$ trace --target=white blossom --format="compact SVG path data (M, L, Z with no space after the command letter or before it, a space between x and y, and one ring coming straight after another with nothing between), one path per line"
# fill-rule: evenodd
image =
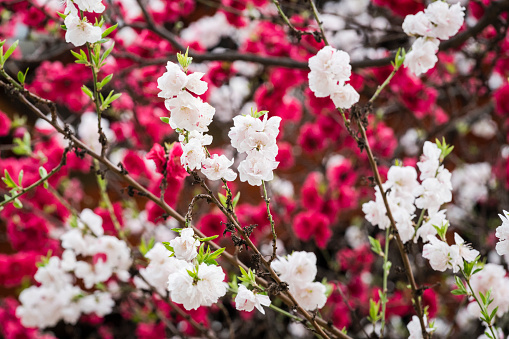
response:
M241 145L247 138L250 135L254 132L263 130L263 122L259 119L255 118L250 115L239 115L233 118L234 126L230 130L228 134L231 140L231 145L235 148L240 152L245 152L251 149L249 147L245 148Z
M456 34L463 24L464 18L464 10L466 9L457 3L449 7L448 3L441 1L435 1L426 8L424 12L429 20L431 21L434 26L433 31L433 36L440 39L445 40Z
M337 50L329 46L325 46L314 56L309 59L309 66L311 71L308 75L310 89L314 92L316 97L326 97L330 95L335 91L338 84L342 85L350 79L351 74L350 57L346 52Z
M280 279L291 285L301 285L313 281L317 273L316 261L317 259L315 254L311 252L297 251L286 257L288 258L279 258L271 263L271 268L280 275Z
M360 97L359 93L349 84L341 86L336 86L334 90L331 94L331 99L333 100L335 107L344 109L348 109L352 107L351 106L359 101Z
M498 226L496 230L496 237L499 238L499 242L496 245L496 250L499 255L509 255L509 212L503 210L504 215L498 214L502 221L502 225Z
M200 244L200 241L194 237L194 230L191 228L185 228L180 232L180 236L170 241L170 245L174 249L175 258L186 261L190 261L194 259L198 254L197 249Z
M172 301L183 305L186 310L196 309L201 306L210 306L215 303L221 297L225 295L226 291L226 284L223 282L225 275L221 267L213 265L207 265L203 263L197 267L197 280L193 279L188 272L192 267L185 267L181 268L176 272L170 275L168 279L168 288Z
M425 13L421 11L413 15L407 15L404 20L402 27L404 32L408 35L414 35L419 36L428 37L432 36L432 32L433 26L428 17L424 14Z
M204 132L208 131L208 127L212 121L213 117L215 113L215 109L207 103L203 102L200 98L195 97L186 91L182 91L178 96L171 98L165 100L165 106L171 113L169 120L169 124L173 129L177 129L177 128L189 131L195 130L199 132Z
M408 323L407 328L409 332L409 336L408 339L421 339L423 338L421 325L418 316L414 315L413 317L412 315L412 320ZM428 326L427 319L426 315L423 316L424 323L426 327L426 331L429 333L435 331L435 328L430 328L426 326Z
M83 230L87 227L95 236L101 236L104 234L104 230L102 226L103 222L102 218L90 209L86 208L81 211L78 221L78 227Z
M419 38L413 43L411 51L407 53L404 62L404 66L410 69L411 72L418 76L425 73L435 65L438 60L436 54L438 51L439 42L437 39Z
M200 79L204 76L204 73L196 72L189 75L186 75L178 64L168 61L166 67L167 71L157 79L158 87L161 91L157 96L167 99L180 95L184 89L186 89L198 95L204 94L208 88L208 84Z
M218 180L222 178L228 181L233 181L236 179L237 175L233 170L229 168L234 162L233 160L229 160L225 155L221 155L214 154L211 158L206 158L202 163L202 173L210 180Z
M465 243L464 239L457 233L455 233L454 236L455 241L457 248L458 246L459 254L465 261L470 262L474 261L479 254L479 251L476 250L471 248L471 245Z
M78 261L75 268L74 273L77 278L83 279L84 286L89 289L95 286L96 284L104 282L112 276L113 272L111 267L102 260L100 259L93 265L92 265L84 261Z
M262 306L269 306L271 303L270 299L267 295L263 295L258 293L254 293L250 290L246 288L247 287L239 283L238 287L238 291L237 295L235 299L235 305L237 310L240 310L250 312L256 307L262 314L265 314L265 311Z
M94 43L101 39L102 32L100 27L94 26L86 21L86 19L81 19L75 14L71 13L65 18L64 22L67 30L65 36L66 42L70 42L76 47L84 45L87 42Z
M262 152L255 151L251 151L248 155L248 157L239 164L238 169L241 181L243 182L247 181L250 185L255 186L259 186L262 184L262 180L265 181L271 181L274 177L273 170L277 168L279 162L273 161L263 156Z
M48 263L43 266L39 267L34 277L36 281L48 287L51 287L57 289L63 288L66 285L70 284L72 280L71 276L65 272L61 266L61 260L57 257L54 256L49 259Z
M206 159L206 155L205 150L199 139L193 138L186 144L182 146L183 153L181 157L181 163L184 168L188 168L190 170L201 169L202 165L202 162Z
M106 292L95 291L94 293L86 296L80 299L80 306L83 313L87 314L94 313L101 317L105 316L111 312L115 303L112 298L110 293Z
M423 148L423 153L420 158L420 160L417 165L421 173L420 178L422 180L429 178L434 178L437 172L440 165L440 161L441 151L436 144L428 141L425 141Z
M102 13L105 9L105 7L101 0L73 0L74 4L78 5L79 9L83 11L89 12Z
M317 309L321 309L325 304L327 300L326 293L326 287L322 283L318 282L308 282L304 284L290 284L290 291L297 301L301 307L308 311L312 311Z
M445 242L440 240L434 236L428 236L429 243L425 244L423 248L423 257L429 260L431 266L434 270L443 272L447 269L452 268L455 274L460 268L459 263L460 256L459 252L459 248L456 246L450 246ZM463 263L461 260L461 267L463 267Z
M149 265L145 268L140 269L140 273L150 285L157 289L158 292L163 295L166 294L167 283L169 275L176 272L181 267L187 266L187 264L184 260L180 260L174 257L169 256L171 253L160 243L156 243L150 251L146 253L145 257L150 260ZM144 288L148 288L148 286L144 286L145 282L144 282L138 287Z

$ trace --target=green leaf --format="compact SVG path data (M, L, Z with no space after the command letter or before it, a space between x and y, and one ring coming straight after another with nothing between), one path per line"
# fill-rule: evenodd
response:
M81 88L84 93L92 100L94 100L94 97L92 91L85 85L84 84Z
M17 155L28 155L32 153L31 146L31 138L29 133L25 131L23 138L23 139L18 138L14 138L13 141L16 146L11 150Z
M4 176L2 179L2 181L8 186L6 187L12 188L16 188L18 187L16 183L14 181L10 175L7 169L4 169Z
M70 50L71 54L78 60L83 60L83 56L81 54L77 53L72 50Z
M499 309L498 305L492 312L490 315L490 323L492 319L493 320L496 315L496 314L498 311L498 307Z
M44 181L43 183L43 187L46 189L48 189L48 181Z
M23 85L24 85L25 81L25 77L23 73L20 71L18 71L17 78L20 84Z
M41 178L43 178L47 176L48 174L47 170L42 166L40 166L39 169L39 173Z
M218 258L225 250L225 248L220 248L218 249L211 254L210 257L213 259Z
M180 234L183 229L184 228L173 228L170 230L176 232Z
M160 117L160 120L164 123L169 124L169 117Z
M220 193L218 193L218 196L221 203L226 209L227 206L226 205L227 197Z
M18 46L19 40L16 40L9 48L5 53L3 56L3 59L2 66L12 54L17 47Z
M98 89L97 90L99 91L106 85L110 82L113 76L113 74L111 74L107 76L97 85Z
M108 28L103 32L101 37L104 38L105 38L111 33L118 27L118 23L116 24L115 25Z
M20 170L18 177L18 179L19 187L23 187L22 182L24 171L22 170Z
M100 62L101 60L101 67L102 65L102 64L109 55L113 49L115 44L114 41L111 45L104 53L101 57Z
M68 15L58 12L57 13L64 21Z
M370 322L374 323L378 321L379 317L379 310L380 304L372 299L370 299L369 319L370 321Z
M173 248L170 244L169 242L162 242L162 243L168 251L172 252L173 253L174 253L174 249Z
M146 243L144 238L141 239L141 242L139 247L140 253L142 253L144 257L154 246L155 242L155 238L153 237L152 236L148 243Z
M451 293L451 294L456 295L466 295L465 291L461 289L454 289L456 290L452 290Z
M202 238L197 239L202 242L205 242L213 240L219 237L218 235L215 235L213 236Z
M240 191L239 191L234 198L232 203L232 207L235 208L237 205L240 198Z
M23 205L19 199L17 197L15 200L14 198L13 205L14 207L18 209L20 209L24 206Z
M384 255L379 240L376 239L370 236L368 236L369 242L370 242L372 251L377 254L381 256L383 256Z

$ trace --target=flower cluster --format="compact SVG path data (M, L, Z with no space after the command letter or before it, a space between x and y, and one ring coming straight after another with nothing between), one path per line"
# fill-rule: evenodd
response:
M275 159L278 153L278 147L276 142L276 138L279 133L280 117L272 117L268 119L266 111L258 112L252 110L251 115L240 115L233 118L234 124L227 135L230 137L232 146L240 153L247 153L246 159L241 162L238 167L241 182L248 181L249 185L260 186L263 181L269 181L273 179L273 170L276 169L279 163ZM260 114L264 114L263 120L258 119Z
M197 72L187 75L187 69L191 62L191 58L187 57L187 52L184 56L179 54L179 65L168 61L165 73L157 80L158 88L162 91L157 95L165 99L165 106L171 113L171 117L162 119L169 123L171 127L180 133L179 140L182 146L183 153L181 157L181 163L187 170L196 170L203 169L202 173L210 180L217 180L222 178L229 181L234 181L238 175L229 168L233 164L233 160L229 160L225 155L217 155L209 156L205 146L212 144L212 137L206 133L215 113L215 109L196 95L201 95L205 93L208 87L207 83L201 79L205 73Z
M326 290L326 286L319 282L314 282L317 272L316 261L316 257L315 253L299 251L300 252L294 252L286 257L279 258L271 264L272 269L279 274L281 280L288 283L290 292L304 309L309 310L321 309L325 304L327 300Z
M131 263L130 252L125 243L116 237L103 235L102 219L91 211L86 209L80 215L80 219L86 223L78 222L76 227L68 231L61 237L62 245L65 249L61 259L55 256L43 260L34 277L41 286L31 286L20 294L21 305L17 308L16 313L21 320L24 326L44 328L54 326L58 321L63 320L68 323L75 324L81 315L94 313L101 317L111 313L114 303L111 294L105 291L96 291L89 293L76 286L76 278L81 280L86 289L90 289L110 279L114 272L119 280L127 281L130 276L128 272ZM83 258L91 257L92 264L83 259L77 260L78 255Z
M423 11L421 11L414 15L407 15L402 25L404 32L408 35L417 37L412 46L412 50L406 54L404 65L410 69L412 73L418 76L432 68L438 60L436 55L438 51L440 40L446 40L457 33L463 24L465 8L458 3L451 6L446 2L441 0L432 3Z
M479 254L479 251L473 249L456 233L454 234L455 244L450 246L445 240L445 236L439 239L435 236L429 235L427 240L430 241L423 246L423 257L429 260L430 265L434 270L443 272L448 269L452 269L455 274L457 272L464 267L464 260L468 262L474 261Z
M440 206L452 200L452 194L451 173L440 163L443 159L443 150L433 143L425 142L422 155L417 165L421 173L420 177L421 183L417 182L417 173L414 167L407 166L405 167L393 166L388 170L387 180L383 185L387 200L402 241L407 242L415 237L415 242L419 237L425 242L429 241L428 236L438 234L434 226L447 224L445 217L445 210L439 212ZM362 208L367 220L381 229L385 229L390 226L390 220L387 215L386 207L378 186L375 190L375 200L364 204ZM417 208L427 211L427 215L418 229L416 234L413 222Z
M309 66L311 70L308 75L309 81L309 86L317 98L330 96L337 108L345 109L349 108L358 101L360 97L356 90L349 84L345 83L350 80L351 74L350 56L346 52L335 49L329 46L325 46L314 56L309 59Z
M163 245L158 243L144 256L150 260L149 266L139 271L144 279L162 295L166 295L166 290L170 292L170 296L172 301L183 305L186 310L197 309L201 306L210 306L226 293L225 275L222 269L214 260L219 254L203 253L201 245L199 253L200 240L195 237L193 228L185 228L180 231L180 236ZM150 287L139 278L134 281L138 287L143 288Z
M62 255L62 265L68 271L72 271L78 279L82 279L86 288L92 288L97 284L105 282L115 274L118 279L122 281L126 281L130 278L129 269L132 263L131 254L129 249L126 243L114 236L104 235L103 222L102 218L87 208L80 215L81 221L77 221L77 226L69 230L61 236L62 246L65 250ZM90 262L83 260L77 260L78 256L85 258L90 258Z
M67 31L65 36L66 42L70 42L77 47L85 44L86 43L94 43L98 41L102 38L102 31L100 27L89 23L86 17L80 18L79 12L75 5L77 5L80 11L89 12L101 13L105 10L105 6L102 4L102 0L66 0L66 7L65 12L66 16L64 22Z

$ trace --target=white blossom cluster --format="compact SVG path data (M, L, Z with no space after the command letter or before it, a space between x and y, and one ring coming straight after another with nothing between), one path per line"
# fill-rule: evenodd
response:
M326 292L326 288L321 282L314 282L317 272L316 259L316 254L309 252L300 251L292 253L285 258L281 257L271 263L272 269L279 274L281 280L288 283L290 293L294 296L298 303L306 310L311 311L317 309L321 309L325 304L327 300Z
M346 52L334 49L330 46L325 46L314 56L309 59L309 66L311 70L308 76L310 89L312 90L316 97L326 97L330 96L337 108L347 109L359 101L360 96L352 86L345 83L350 80L351 74L350 56Z
M451 174L441 163L441 151L436 144L427 141L424 145L423 153L417 165L421 173L420 177L421 183L417 182L417 173L414 167L406 166L407 167L393 166L388 170L388 178L383 186L398 231L403 242L407 242L413 238L415 242L419 237L425 242L429 241L428 236L438 234L434 226L441 226L448 223L445 217L445 210L439 211L442 204L452 201L452 193ZM375 200L364 204L362 208L367 220L381 229L385 229L391 225L380 190L376 186L375 193ZM416 232L413 222L417 208L427 211L427 217L423 219L423 223Z
M206 133L216 111L210 104L203 102L201 98L194 96L204 94L208 87L207 83L201 79L205 73L197 72L187 75L187 65L184 70L177 64L168 61L165 73L157 80L158 88L162 91L157 95L165 99L165 106L171 113L168 123L174 129L180 132L179 140L182 146L183 152L181 159L182 165L189 170L197 170L202 169L202 173L210 180L217 180L223 178L229 181L234 181L238 175L229 168L233 164L233 160L229 160L225 155L214 155L210 157L204 147L212 143L212 137Z
M64 21L67 30L65 36L66 42L69 42L76 46L81 46L88 42L89 43L94 43L102 38L102 32L100 27L93 25L87 21L86 17L80 18L79 12L75 5L77 5L80 11L89 12L101 13L105 10L105 6L103 5L102 0L66 0L66 8L64 13L67 15Z
M423 257L429 260L431 266L434 270L443 272L448 269L452 269L455 274L457 272L464 267L464 260L468 262L474 261L479 254L479 251L473 249L456 233L454 234L455 244L450 246L444 239L440 239L435 236L429 235L428 238L429 243L426 243L423 248Z
M82 279L85 287L89 289L99 283L103 283L109 279L115 274L118 279L122 281L127 281L130 276L128 271L132 263L130 250L125 242L113 236L105 235L102 226L102 218L94 213L90 209L85 209L80 215L80 219L86 223L87 227L82 223L78 221L78 227L73 228L61 236L62 246L65 250L62 255L62 265L68 271L72 271L78 279ZM89 261L75 259L79 256L82 258L90 258Z
M210 306L226 293L225 274L220 266L207 264L203 262L200 263L197 259L200 242L195 236L192 228L186 228L181 231L180 236L170 241L169 244L173 250L173 254L165 248L162 244L158 243L145 255L150 261L149 265L144 269L140 269L140 275L161 294L166 294L166 290L170 292L171 301L181 304L187 310L196 309L202 306ZM135 279L135 284L140 288L148 288L147 284L140 279Z
M476 203L485 200L488 195L488 184L491 178L492 171L490 163L485 162L481 163L467 164L454 170L452 174L452 183L455 195L455 204L465 210L465 212L470 212Z
M278 147L276 142L276 138L279 133L280 117L272 117L268 119L266 111L262 120L254 116L263 112L252 112L252 115L239 115L233 118L234 126L230 129L229 134L232 146L240 153L247 153L246 159L240 162L238 169L240 176L240 180L254 186L260 186L263 181L269 181L274 178L273 171L280 164L275 159L278 153Z
M439 0L430 4L425 10L413 15L406 16L402 26L404 31L407 35L417 37L413 44L410 52L406 54L404 65L409 68L411 72L418 76L426 72L434 66L438 60L437 56L440 40L446 40L457 33L463 24L465 8L458 3L451 6L446 2Z
M105 236L102 226L102 219L90 210L85 208L80 215L80 220L77 227L70 230L61 236L62 245L65 249L61 259L55 256L49 258L46 263L40 266L34 277L41 286L32 286L22 291L19 298L21 304L16 311L24 326L44 328L54 326L61 320L74 325L81 315L94 313L101 317L111 313L114 303L110 293L101 291L87 292L76 286L76 278L81 279L86 289L92 289L97 284L106 282L114 273L121 281L127 281L129 277L128 270L131 264L130 252L125 242L112 236ZM79 255L82 259L76 260Z

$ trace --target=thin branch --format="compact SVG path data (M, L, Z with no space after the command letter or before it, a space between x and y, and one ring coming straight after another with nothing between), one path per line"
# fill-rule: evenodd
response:
M59 165L53 169L45 176L40 179L29 186L20 190L18 193L5 200L1 202L0 203L0 208L9 203L17 199L23 195L27 193L36 188L36 187L41 185L61 169L66 163L67 158L67 154L69 150L70 149L66 148L63 153L62 158Z

